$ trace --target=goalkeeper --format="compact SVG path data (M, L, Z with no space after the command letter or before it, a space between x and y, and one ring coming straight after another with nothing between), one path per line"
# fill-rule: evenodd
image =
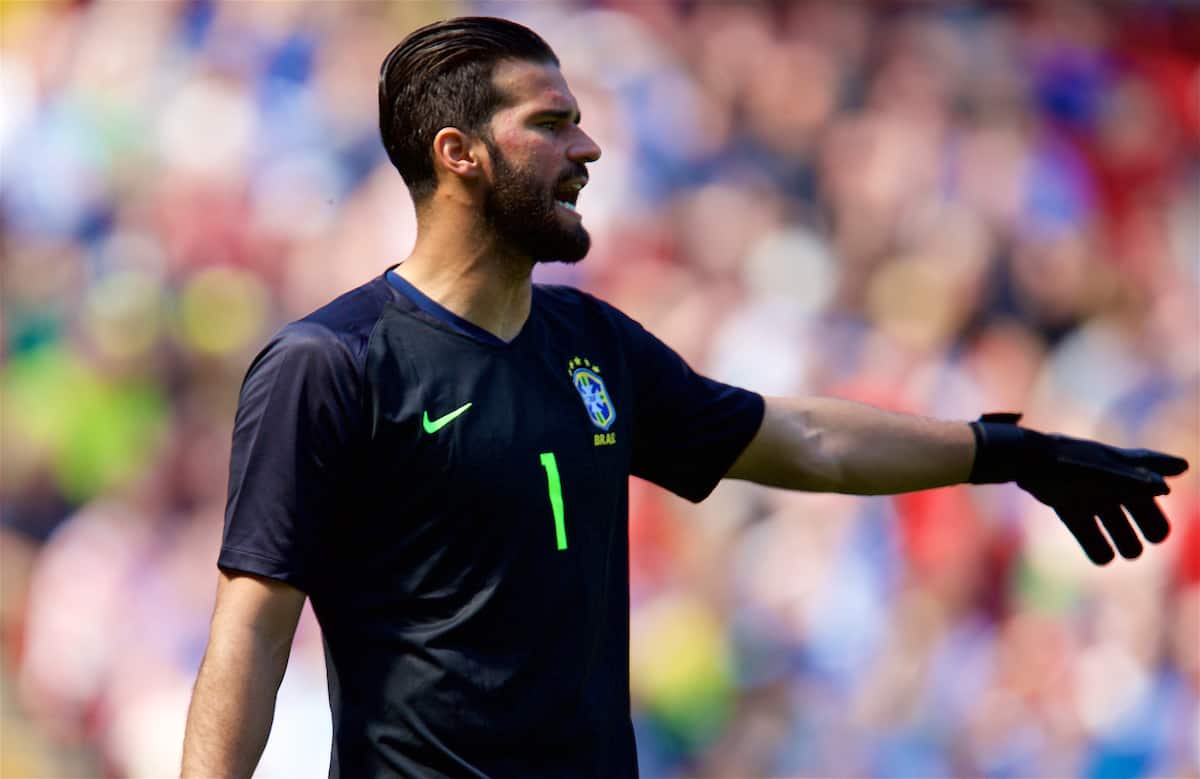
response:
M601 151L581 126L580 110L548 45L532 31L501 19L466 18L437 23L412 33L384 62L380 80L381 129L385 146L417 203L418 243L404 262L281 331L253 362L242 389L235 427L216 611L186 725L183 776L249 776L266 741L278 688L303 602L311 599L325 642L334 737L330 776L509 777L631 777L638 773L629 699L628 478L631 473L698 502L725 476L791 489L882 494L971 482L1014 481L1054 509L1096 564L1140 554L1143 540L1160 543L1169 529L1154 500L1187 463L1167 455L1042 434L1019 427L1014 416L990 416L970 425L911 417L839 400L769 398L696 375L679 356L619 310L578 290L532 284L531 271L539 261L580 262L590 247L579 196Z

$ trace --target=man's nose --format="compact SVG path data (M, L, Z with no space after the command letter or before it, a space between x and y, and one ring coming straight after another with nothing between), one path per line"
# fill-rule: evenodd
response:
M601 155L601 150L597 143L584 131L576 127L577 136L568 147L567 155L570 160L581 163L588 163L597 161Z

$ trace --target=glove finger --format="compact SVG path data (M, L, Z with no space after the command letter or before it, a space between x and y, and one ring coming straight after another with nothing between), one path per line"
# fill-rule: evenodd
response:
M1170 488L1163 477L1154 471L1138 468L1142 478L1141 484L1134 488L1136 493L1149 496L1158 496L1165 495L1170 493Z
M1189 468L1188 460L1162 452L1146 449L1122 450L1134 466L1148 469L1164 476L1173 476L1181 474Z
M1097 513L1101 522L1119 553L1127 559L1133 559L1139 556L1143 550L1143 546L1132 526L1119 505L1111 505L1101 508Z
M1057 460L1060 465L1075 469L1096 487L1102 487L1114 492L1131 492L1155 495L1168 494L1169 488L1162 476L1155 471L1137 464L1130 460L1097 460L1079 456L1081 450L1077 449L1073 453L1060 455Z
M1142 498L1130 498L1125 501L1126 507L1140 529L1143 536L1151 543L1160 543L1169 535L1170 527L1167 519L1152 497L1144 497Z
M1115 553L1107 540L1101 532L1091 511L1081 511L1076 509L1060 508L1055 508L1064 523L1079 543L1091 561L1097 565L1105 565L1115 559Z

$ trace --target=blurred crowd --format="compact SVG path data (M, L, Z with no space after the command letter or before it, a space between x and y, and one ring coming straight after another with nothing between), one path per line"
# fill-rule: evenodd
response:
M557 50L589 131L605 150L579 203L594 249L581 265L538 267L541 281L576 284L619 305L712 376L770 394L833 394L919 414L966 419L988 410L1023 410L1032 426L1176 452L1200 464L1200 14L1168 2L1007 4L819 2L369 3L165 1L1 4L2 301L0 392L0 777L165 777L177 773L184 718L213 603L233 411L244 369L271 332L405 257L416 232L409 197L377 140L378 62L405 33L426 21L467 12L508 16L535 27ZM1200 776L1200 487L1193 470L1163 499L1173 536L1138 560L1094 569L1050 510L1011 486L953 488L882 499L787 493L730 482L697 507L635 480L631 484L632 683L644 777L873 776L881 777ZM308 613L301 624L259 776L324 776L330 731L319 629Z

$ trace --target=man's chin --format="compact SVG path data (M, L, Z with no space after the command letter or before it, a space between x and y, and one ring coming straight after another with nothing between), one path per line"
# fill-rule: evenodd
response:
M557 242L552 246L545 247L544 251L540 252L537 262L559 262L569 264L574 264L584 260L590 249L590 236L580 224L569 238Z
M558 209L543 212L530 219L530 209L522 212L515 208L492 208L490 217L494 229L503 242L536 263L552 262L576 263L585 258L590 248L590 236L578 218L557 213ZM520 218L515 217L520 212Z

